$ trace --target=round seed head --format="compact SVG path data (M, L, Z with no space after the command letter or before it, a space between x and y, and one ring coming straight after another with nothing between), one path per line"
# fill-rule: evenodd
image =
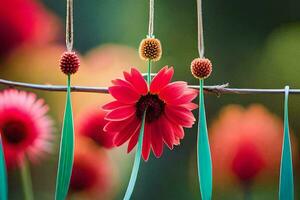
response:
M60 61L60 65L61 71L67 75L76 73L80 65L80 61L78 57L75 52L64 52L61 57Z
M159 40L155 38L146 38L141 41L139 49L139 52L141 59L145 60L149 60L156 61L160 60L162 53L162 49L161 44Z
M212 71L212 64L210 60L206 58L197 58L193 60L191 64L191 71L194 77L198 79L205 79L209 77Z

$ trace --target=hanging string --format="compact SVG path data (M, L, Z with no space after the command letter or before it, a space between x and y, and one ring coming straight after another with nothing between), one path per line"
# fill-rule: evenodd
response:
M149 11L149 20L148 33L148 37L153 37L154 29L154 0L149 0L150 4Z
M66 22L66 43L67 51L70 52L72 51L73 47L73 0L67 0L67 5Z
M282 148L281 166L280 171L279 195L279 200L293 200L294 198L294 186L293 173L292 154L290 136L289 130L288 109L288 107L289 85L285 87L284 108L284 130Z
M204 44L203 27L202 10L202 0L197 0L197 10L198 26L198 48L199 58L203 58L204 56Z

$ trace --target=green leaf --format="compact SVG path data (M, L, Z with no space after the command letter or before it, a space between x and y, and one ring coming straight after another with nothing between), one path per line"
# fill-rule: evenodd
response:
M65 110L62 131L60 147L59 160L57 177L56 182L56 188L55 199L58 200L65 200L67 196L70 182L73 164L74 156L74 127L72 109L71 101L70 80L70 75L68 75L68 85Z
M212 165L210 149L206 120L205 108L204 101L204 96L203 87L204 81L200 79L199 110L198 135L197 148L198 173L201 196L203 200L210 200L212 196Z
M132 194L135 186L135 184L137 177L139 169L140 162L142 153L142 148L144 131L145 119L146 112L145 111L143 115L142 124L140 130L138 142L137 148L135 156L134 163L132 170L130 179L125 195L123 200L130 200Z
M1 136L0 134L0 200L7 200L7 179L6 168L4 154L2 145Z
M288 104L289 86L285 86L285 92L284 113L284 131L282 149L281 165L280 174L279 196L279 200L293 200L294 198L294 187L293 172L292 155L290 137L289 129L288 114Z

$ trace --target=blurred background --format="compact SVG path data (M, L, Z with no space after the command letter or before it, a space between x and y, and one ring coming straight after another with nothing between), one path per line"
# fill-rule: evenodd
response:
M300 88L300 1L261 0L243 1L238 0L216 1L203 0L204 27L206 55L213 63L213 72L206 85L229 83L231 87L246 88L283 88L286 84L293 88ZM206 95L206 110L212 148L214 171L214 186L213 199L277 199L279 162L282 136L283 95L264 95ZM121 76L123 71L134 66L145 72L146 63L140 60L137 51L140 41L146 36L148 28L148 0L96 0L82 1L74 0L74 47L81 58L81 67L72 80L73 84L89 86L110 86L110 80ZM43 84L65 84L66 78L59 70L59 58L65 49L64 30L66 2L59 0L0 0L0 78L5 79ZM91 170L100 170L100 183L92 190L88 190L89 184L78 184L87 181L89 174L84 172L85 166L78 166L79 175L74 179L70 199L122 199L127 186L133 161L133 153L126 155L126 147L114 148L100 142L90 145L96 139L82 132L89 128L80 128L84 121L95 114L111 97L103 94L72 93L73 105L76 128L77 140L76 147L79 152L75 160L79 163L90 163L81 159L80 156L88 160L86 155L90 155ZM157 160L152 154L148 162L142 162L132 199L161 199L165 200L200 199L199 190L196 173L196 125L194 128L185 131L185 137L180 146L171 151L165 148L162 157ZM166 65L175 66L175 80L183 80L191 84L198 84L191 75L189 65L193 58L197 57L197 37L196 0L156 0L155 5L155 16L154 35L161 40L163 48L163 57L159 62L154 63L154 72ZM46 92L30 90L46 101L50 108L49 114L55 122L55 143L52 154L36 165L31 166L35 199L53 199L54 194L59 142L65 99L65 94L60 92ZM300 125L298 121L300 114L300 96L292 95L290 99L290 125L293 135L296 199L300 198L299 189L300 174L298 148ZM23 199L18 169L9 170L9 199ZM91 126L101 127L97 120L91 120Z

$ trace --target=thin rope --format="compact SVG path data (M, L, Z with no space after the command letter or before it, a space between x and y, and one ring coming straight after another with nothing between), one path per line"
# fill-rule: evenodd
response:
M73 42L74 44L73 35L73 0L67 0L67 6L66 23L66 46L68 51L71 52L73 48Z
M203 27L202 10L202 0L197 0L197 7L198 23L198 48L199 58L203 58L204 56L204 42Z
M154 32L154 0L149 0L150 4L149 13L149 20L148 35L150 37L152 37Z

